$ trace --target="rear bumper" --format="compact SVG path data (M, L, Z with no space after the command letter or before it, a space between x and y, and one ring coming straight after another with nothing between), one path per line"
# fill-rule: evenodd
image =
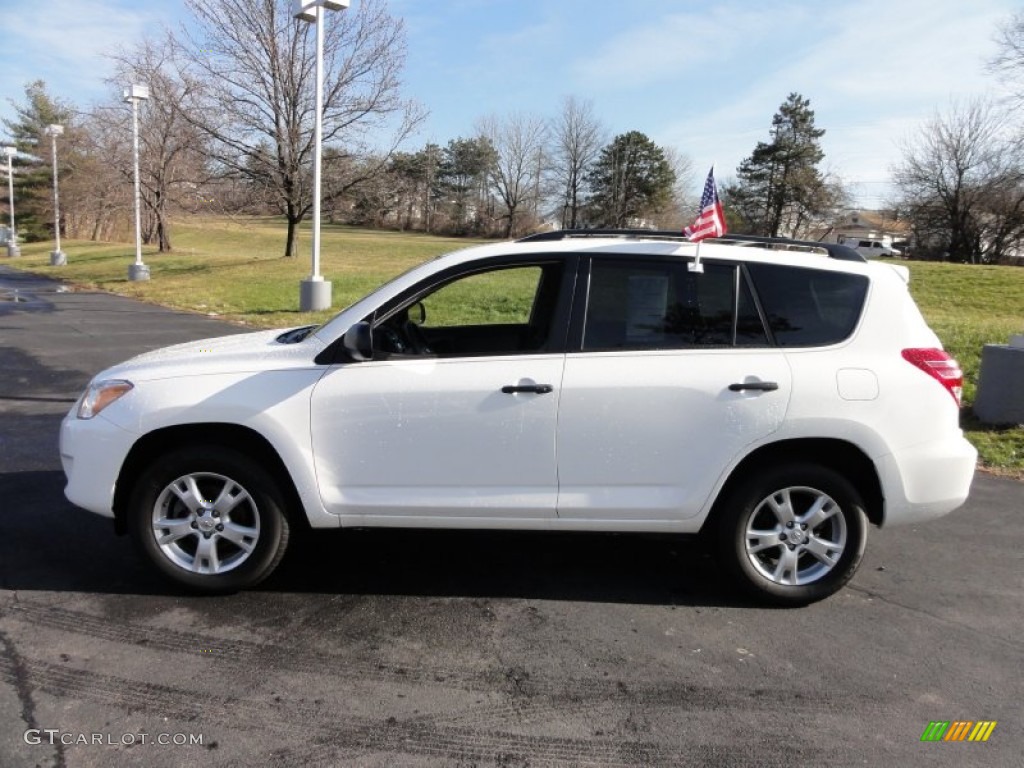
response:
M903 449L875 460L885 499L883 525L902 525L924 521L942 516L958 508L966 501L976 467L977 450L960 434L941 441L933 441Z

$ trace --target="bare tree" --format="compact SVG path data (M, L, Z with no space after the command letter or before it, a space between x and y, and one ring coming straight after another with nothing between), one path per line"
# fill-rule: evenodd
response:
M997 29L995 40L997 47L997 53L989 62L989 70L998 76L1011 88L1018 103L1024 100L1024 10L1006 19Z
M581 225L580 215L586 193L585 181L588 173L605 143L605 131L593 113L593 104L588 101L580 101L570 96L563 99L560 114L552 123L553 148L551 152L552 171L560 190L562 214L562 224L564 228L575 229Z
M146 242L156 242L160 252L171 251L170 212L174 203L189 209L199 199L208 200L205 185L210 181L205 156L208 140L204 132L185 116L181 107L193 96L194 83L178 78L173 63L173 49L169 42L144 41L132 49L115 56L115 76L111 79L117 106L104 112L126 138L130 133L130 106L121 103L121 88L130 82L149 86L150 98L139 106L140 162L140 183L147 219L143 235ZM129 181L132 174L130 146L118 159L117 166Z
M123 126L111 121L108 111L101 106L81 117L76 163L80 172L61 182L62 201L67 200L68 233L78 237L88 237L93 240L111 240L126 236L130 230L130 216L132 208L131 188L123 166L130 161L131 145Z
M947 114L938 114L925 124L917 134L903 144L903 160L894 170L895 182L900 193L900 205L910 215L919 244L954 261L974 263L998 260L1024 244L1024 163L1020 142L1010 133L1007 115L989 102L975 101L953 106Z
M293 19L290 0L185 0L196 21L177 36L180 72L188 92L182 113L211 139L210 156L228 173L238 174L273 194L275 203L288 222L284 256L294 257L296 226L312 207L310 167L313 153L315 33L311 26ZM394 150L422 120L422 110L400 97L400 74L405 62L405 35L402 21L389 15L383 0L363 0L355 9L325 17L324 71L324 200L328 202L385 167ZM374 156L377 163L341 163L353 155ZM331 159L356 174L331 172ZM331 145L337 150L329 156L326 150Z
M489 142L495 152L489 170L491 186L505 210L501 217L505 223L503 229L504 237L509 238L514 233L523 208L536 201L540 193L543 164L543 149L546 141L547 129L546 122L541 118L516 112L503 117L490 116L480 120L477 127L478 133Z

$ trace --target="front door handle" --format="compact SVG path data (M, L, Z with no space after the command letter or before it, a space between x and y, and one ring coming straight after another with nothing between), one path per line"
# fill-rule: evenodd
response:
M774 391L779 389L779 385L775 382L769 381L750 381L752 382L734 383L729 385L728 389L734 392L749 391Z
M508 394L525 393L545 394L553 392L553 386L546 384L536 384L532 385L506 385L501 388L502 393Z

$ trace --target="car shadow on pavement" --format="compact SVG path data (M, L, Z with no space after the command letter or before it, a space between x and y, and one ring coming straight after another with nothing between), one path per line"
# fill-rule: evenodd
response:
M168 592L166 587L135 553L127 539L115 536L111 521L75 508L63 496L65 479L62 471L26 471L0 474L0 588L10 590L131 594L159 594Z
M663 535L408 530L308 531L293 537L289 551L278 570L256 592L513 598L649 604L742 606L747 603L726 586L717 565L698 541ZM109 520L75 508L63 497L64 477L60 470L0 473L0 587L11 590L181 596L185 594L158 576L142 559L127 537L117 537Z
M726 584L725 575L700 541L667 535L568 533L506 531L471 531L367 529L321 533L299 537L281 566L262 588L286 591L445 597L483 597L670 605L744 606L749 603Z

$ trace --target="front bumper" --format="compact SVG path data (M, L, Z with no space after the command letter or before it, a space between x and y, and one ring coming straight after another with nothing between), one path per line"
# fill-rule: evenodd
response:
M977 451L960 433L944 440L925 443L900 450L876 460L885 500L884 525L901 525L919 522L942 516L958 508L966 501L976 467Z
M114 518L113 506L114 488L124 460L135 441L137 436L115 425L100 415L88 420L77 419L77 403L62 421L60 433L60 456L66 479L65 496L74 505L103 516Z

